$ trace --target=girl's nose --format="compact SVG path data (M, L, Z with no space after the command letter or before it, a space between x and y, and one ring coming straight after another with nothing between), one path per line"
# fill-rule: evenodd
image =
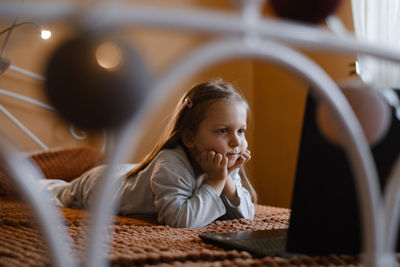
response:
M239 137L235 134L233 134L230 139L229 144L231 147L235 147L240 145L240 141Z

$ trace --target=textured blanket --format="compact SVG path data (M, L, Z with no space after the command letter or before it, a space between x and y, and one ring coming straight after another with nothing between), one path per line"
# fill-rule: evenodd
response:
M342 255L334 255L326 257L304 257L288 259L268 257L260 259L252 257L249 253L232 250L225 250L203 242L198 236L201 233L288 228L289 210L280 208L256 205L256 217L252 220L245 219L214 222L204 228L184 228L178 229L163 225L158 225L153 219L137 219L115 216L112 234L112 249L106 256L113 266L136 266L140 265L157 266L317 266L331 266L358 265L359 261L357 257ZM22 202L0 196L0 266L47 266L51 265L46 245L32 215ZM79 264L84 260L87 221L86 216L88 212L80 210L62 209L66 224L61 226L68 229Z
M112 226L111 249L105 257L109 260L112 266L136 266L140 265L157 266L315 266L334 266L357 265L360 260L356 257L341 255L334 255L326 257L305 257L288 259L267 257L262 259L252 257L249 253L233 250L227 251L212 245L202 242L198 235L204 233L287 228L290 210L286 209L256 205L256 214L253 220L245 219L214 222L204 228L183 228L179 229L157 224L155 220L147 219L138 219L116 216ZM0 266L47 266L51 265L47 246L33 216L25 204L13 192L13 188L4 174L0 172ZM30 156L41 170L46 178L70 180L96 165L102 162L102 154L90 148L69 148L51 151L46 151ZM87 211L68 209L62 209L65 219L65 225L58 226L67 228L73 248L77 256L76 263L83 263L85 259L85 245L87 238Z

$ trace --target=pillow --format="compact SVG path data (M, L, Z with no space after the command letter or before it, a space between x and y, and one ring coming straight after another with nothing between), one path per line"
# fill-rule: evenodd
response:
M89 169L102 163L103 157L102 153L95 149L87 147L81 147L77 148L70 148L45 151L30 155L30 157L42 172L46 179L60 179L68 182L79 176ZM4 173L0 172L0 196L9 195L12 191L11 183Z
M84 147L79 148L73 148L43 152L36 154L31 155L31 158L37 165L41 170L47 179L59 179L64 180L68 182L79 176L86 171L91 168L101 163L102 153L92 148Z

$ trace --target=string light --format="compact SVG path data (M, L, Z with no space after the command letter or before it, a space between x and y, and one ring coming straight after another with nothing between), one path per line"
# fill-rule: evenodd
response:
M39 29L40 29L40 27L37 23L29 21L22 22L18 23L16 23L17 19L14 19L12 26L0 31L0 35L5 34L7 34L4 40L2 48L0 54L1 57L3 57L5 53L5 51L9 37L14 28L21 27L19 26L30 24L28 25L32 25ZM46 40L50 38L52 34L50 30L43 29L40 31L40 35L43 40Z
M50 38L52 34L50 30L46 30L44 29L42 30L41 31L41 38L45 40L49 39Z

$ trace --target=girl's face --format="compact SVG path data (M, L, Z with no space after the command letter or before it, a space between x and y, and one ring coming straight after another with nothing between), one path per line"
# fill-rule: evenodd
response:
M248 144L245 136L247 125L247 110L246 105L240 101L227 102L229 101L220 101L212 104L206 112L204 119L199 125L197 132L193 134L191 142L188 147L195 158L200 153L204 151L214 151L228 157L228 168L232 166L242 153L246 151Z

